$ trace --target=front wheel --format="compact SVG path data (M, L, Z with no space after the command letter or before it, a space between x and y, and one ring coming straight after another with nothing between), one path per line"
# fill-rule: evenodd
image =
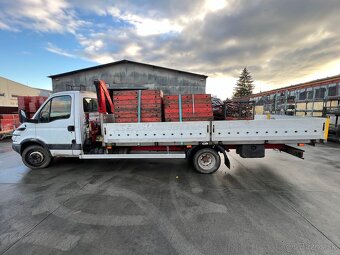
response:
M52 161L52 157L47 149L43 148L42 146L36 145L31 145L24 149L22 156L23 163L28 167L32 169L38 169L47 167L51 162Z
M216 172L219 168L221 163L221 159L218 153L214 150L210 148L204 148L199 150L198 150L195 154L193 158L193 164L196 170L201 173L210 174Z

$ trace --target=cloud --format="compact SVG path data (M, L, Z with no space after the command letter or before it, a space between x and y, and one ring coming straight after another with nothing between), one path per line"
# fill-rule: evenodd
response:
M122 13L121 10L115 7L108 8L108 12L113 18L122 20L133 25L138 35L143 36L153 35L160 34L176 32L180 32L182 30L182 26L181 26L175 22L171 22L169 19L155 19L149 18L131 13L127 11Z
M72 54L67 52L64 50L59 48L53 44L49 42L47 45L46 50L53 53L63 56L72 58L76 58L76 56Z
M14 30L29 29L43 33L67 33L72 35L80 45L75 49L68 49L60 43L48 44L46 49L60 55L91 60L98 63L105 63L125 58L205 74L212 77L209 83L216 83L217 92L224 95L232 93L234 81L243 67L247 66L252 73L257 85L256 89L270 89L289 84L293 81L302 81L311 77L320 78L324 75L331 75L339 68L340 34L338 27L340 20L340 6L337 0L284 0L257 0L253 1L239 0L208 0L204 1L174 0L165 1L153 0L114 0L102 1L78 0L70 1L18 0L6 3L0 10L0 29ZM210 91L214 86L209 84Z
M178 63L183 66L189 66L192 71L202 70L208 74L214 76L220 75L237 77L242 67L248 66L255 79L273 88L285 85L289 81L298 79L302 80L312 72L318 72L323 65L339 57L340 44L338 39L340 34L336 27L340 20L339 16L340 6L336 1L291 1L239 1L234 7L234 13L227 9L221 9L205 16L204 22L196 21L185 27L180 36L164 45L162 59L171 51L171 61Z
M74 10L70 8L70 4L65 0L52 1L44 0L17 0L15 1L8 1L0 3L0 23L4 24L5 27L17 27L17 29L28 29L40 32L48 32L63 33L65 32L74 33L81 27L89 23L78 18Z
M11 27L8 25L0 21L0 30L6 30L14 32L19 32L19 30L15 28Z

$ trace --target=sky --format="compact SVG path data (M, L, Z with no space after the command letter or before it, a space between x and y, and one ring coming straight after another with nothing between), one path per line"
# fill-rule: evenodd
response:
M259 92L334 75L340 74L340 0L154 0L57 0L0 0L0 75L27 85L51 90L51 81L48 75L60 73L125 59L208 75L207 91L223 99L232 95L233 88L242 69L246 66L251 73L255 82L255 92Z

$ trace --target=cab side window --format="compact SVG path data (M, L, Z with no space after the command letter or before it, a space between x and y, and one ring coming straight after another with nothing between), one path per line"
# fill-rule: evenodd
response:
M98 112L98 104L96 99L92 98L84 98L83 100L83 104L84 112L88 113L93 112Z
M40 122L49 122L60 119L67 119L70 117L71 113L71 97L69 96L58 96L60 97L55 97L50 100L42 109L40 113L40 119L39 117Z

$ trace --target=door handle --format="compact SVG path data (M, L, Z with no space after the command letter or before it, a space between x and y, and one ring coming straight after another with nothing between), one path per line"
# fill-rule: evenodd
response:
M71 132L74 131L75 131L75 126L71 125L73 126L69 126L68 125L67 130Z

